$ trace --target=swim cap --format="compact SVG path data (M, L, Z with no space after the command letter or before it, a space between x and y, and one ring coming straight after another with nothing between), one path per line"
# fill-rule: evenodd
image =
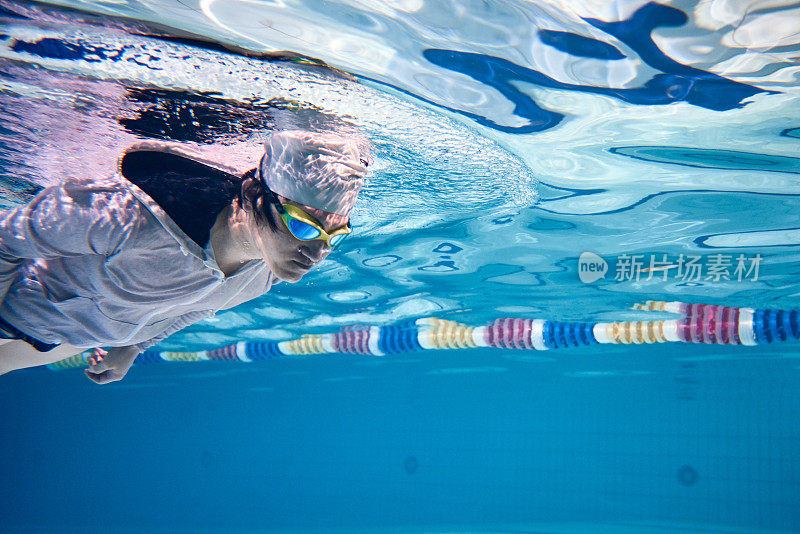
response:
M276 193L301 204L339 215L348 216L354 206L370 161L368 141L359 136L293 130L273 133L265 143L265 155L260 164L260 176L266 186Z

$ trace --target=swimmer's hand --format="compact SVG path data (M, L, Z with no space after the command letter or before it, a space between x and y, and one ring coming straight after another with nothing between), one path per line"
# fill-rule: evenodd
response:
M92 356L88 359L90 366L84 371L89 379L99 384L104 384L115 381L121 380L127 373L139 353L138 348L131 346L117 347L112 348L107 351L99 348L95 349Z

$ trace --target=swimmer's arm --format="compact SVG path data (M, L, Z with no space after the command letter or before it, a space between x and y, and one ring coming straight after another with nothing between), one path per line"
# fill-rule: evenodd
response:
M99 384L103 384L120 380L125 376L139 354L175 333L192 324L210 316L210 311L199 311L186 314L177 318L167 329L157 336L141 343L129 346L112 348L107 351L97 348L89 359L89 366L85 371L88 378Z
M226 310L230 309L257 298L267 293L273 285L281 282L270 273L265 282L262 277L257 280L254 279L241 288L241 290L219 309Z
M98 384L102 384L122 380L125 376L140 352L135 346L113 347L107 351L102 349L95 349L93 354L89 359L89 366L85 371L87 377Z
M210 317L213 313L209 310L191 312L176 318L162 333L150 339L134 345L141 353L153 346L162 341L171 335L203 319Z

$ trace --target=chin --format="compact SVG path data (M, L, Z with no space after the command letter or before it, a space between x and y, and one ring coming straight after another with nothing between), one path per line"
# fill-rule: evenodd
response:
M283 272L275 272L274 274L283 281L289 283L295 283L301 280L304 275L308 273L307 269L302 271L295 269L284 269Z

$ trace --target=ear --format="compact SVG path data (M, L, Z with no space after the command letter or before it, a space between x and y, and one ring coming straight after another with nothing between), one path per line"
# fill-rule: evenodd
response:
M242 201L242 208L248 210L253 211L257 206L255 205L260 196L259 194L261 190L260 186L254 178L249 177L242 180L240 197Z

